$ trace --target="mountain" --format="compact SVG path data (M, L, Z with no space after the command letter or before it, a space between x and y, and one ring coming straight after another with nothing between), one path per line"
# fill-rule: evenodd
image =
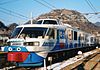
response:
M15 27L19 25L15 23L10 24L9 26L5 26L5 25L1 20L0 22L0 35L5 36L3 35L8 36L9 36L9 35L12 31L12 29L13 31Z
M17 25L18 27L18 24L14 23L13 23L8 26L9 30L13 30Z
M100 26L100 22L96 22L95 24L96 26Z
M55 9L57 10L52 10L51 12L40 15L37 19L45 18L49 18L58 19L63 23L65 24L69 24L72 25L72 26L80 29L87 32L92 33L100 32L100 27L95 25L87 20L82 14L74 10L60 9Z
M7 26L6 27L2 21L0 21L0 35L3 35L1 36L9 34L7 32L8 29Z
M6 27L2 21L0 21L0 29L7 29L7 25Z

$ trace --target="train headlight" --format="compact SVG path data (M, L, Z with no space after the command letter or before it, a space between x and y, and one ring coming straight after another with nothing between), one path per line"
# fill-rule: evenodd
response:
M40 43L37 41L33 42L25 42L24 45L29 46L39 46Z
M12 51L12 48L10 47L9 46L8 51Z
M19 47L18 46L17 51L21 51L21 48Z
M39 46L39 42L34 42L34 46Z
M32 42L25 42L24 45L27 46L33 46L34 43Z

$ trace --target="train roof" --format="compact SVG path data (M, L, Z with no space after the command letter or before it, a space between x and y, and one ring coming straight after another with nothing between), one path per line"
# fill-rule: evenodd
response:
M54 25L42 24L27 24L25 25L20 25L15 28L26 27L44 27L49 28L47 27L51 28L64 29L67 27L63 25Z
M49 19L41 19L37 20L37 23L35 24L46 24L57 25L62 24L56 19L51 19L47 18Z
M52 20L57 21L57 19L51 19L48 18L44 19L40 19L37 21L44 20Z
M75 27L73 27L69 24L65 23L67 24L62 24L61 22L56 19L52 19L46 18L48 19L40 19L37 21L41 21L43 22L39 22L42 24L30 24L20 25L15 28L26 27L41 27L50 28L63 29L69 28L74 30L75 31L79 31L89 35L92 35L79 29ZM50 20L55 21L56 21L57 24L44 24L43 25L44 21L47 22L45 20L51 21ZM53 22L49 22L51 23Z
M69 27L73 27L72 26L68 24L63 24Z

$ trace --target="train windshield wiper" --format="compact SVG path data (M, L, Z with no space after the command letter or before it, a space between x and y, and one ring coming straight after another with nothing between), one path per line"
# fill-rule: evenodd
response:
M17 37L18 38L22 32L24 28L24 26L19 33Z

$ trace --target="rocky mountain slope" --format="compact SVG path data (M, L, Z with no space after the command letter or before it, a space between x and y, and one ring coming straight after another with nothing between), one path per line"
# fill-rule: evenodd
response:
M100 22L96 22L95 24L96 26L100 26Z
M4 26L6 25L1 21L0 22L0 35L4 36L4 35L8 36L15 27L18 26L16 23L13 23L8 26Z
M4 29L2 28L7 29L7 25L6 27L2 21L0 21L0 29Z
M8 27L4 25L4 24L1 20L0 23L0 33L1 35L6 34L7 34Z
M51 12L44 14L40 15L37 19L44 18L48 18L61 19L59 20L65 24L69 24L73 26L74 27L78 27L78 28L87 32L92 33L100 32L100 27L95 25L90 22L80 13L76 11L72 10L60 9L55 9L57 10L52 10Z

